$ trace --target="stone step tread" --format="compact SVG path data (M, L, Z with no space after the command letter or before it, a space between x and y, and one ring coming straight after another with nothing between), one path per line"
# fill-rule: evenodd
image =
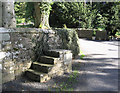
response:
M49 64L51 65L42 63L34 62L33 63L31 66L31 69L45 73L49 73L54 65Z
M57 58L49 56L41 56L41 58L45 58L52 59L60 59L58 58Z
M71 50L59 49L50 49L52 50L48 50L48 52L52 52L65 53L71 53Z
M49 67L53 67L54 65L49 64L45 64L37 62L33 62L33 64L43 66Z
M30 79L38 82L46 82L46 81L51 79L51 78L48 74L40 72L30 69L29 68L26 72L26 76Z
M41 56L40 61L39 63L50 64L55 64L60 61L60 58L58 58L47 56Z
M44 51L44 54L47 56L49 56L57 58L61 57L65 54L71 53L71 50L59 49L50 49L52 50Z
M27 72L30 72L37 75L42 76L47 75L47 74L42 72L36 71L32 69L28 69Z

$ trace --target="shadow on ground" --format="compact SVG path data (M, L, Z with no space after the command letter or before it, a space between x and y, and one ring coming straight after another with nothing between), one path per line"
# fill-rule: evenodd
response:
M81 60L79 55L76 59L73 60L73 73L67 73L62 76L56 77L55 77L47 82L45 83L34 82L27 79L23 77L17 80L16 80L3 84L3 91L57 91L61 90L62 91L66 90L73 91L73 90L76 91L118 91L118 68L117 64L113 64L113 62L118 60L120 58L88 58L86 57L82 59ZM99 54L92 54L88 56L95 55L99 55ZM76 70L76 74L74 73Z

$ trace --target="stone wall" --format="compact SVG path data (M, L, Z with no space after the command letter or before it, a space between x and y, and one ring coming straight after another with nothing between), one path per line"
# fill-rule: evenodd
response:
M21 75L22 75L22 71L23 72L30 67L32 60L33 56L33 52L34 53L32 49L33 47L33 45L31 37L32 37L30 33L28 32L22 32L22 29L15 29L17 30L12 29L8 29L2 28L0 32L1 37L2 35L1 42L1 46L2 48L1 53L4 57L1 59L2 63L2 77L4 77L3 79L3 83L16 78ZM33 35L35 35L34 33ZM34 39L34 36L33 37Z
M108 36L106 31L96 31L96 34L95 39L98 40L109 40Z
M2 27L2 2L0 0L0 27Z
M83 38L92 39L93 31L94 30L88 29L78 29L77 31L79 38Z
M61 32L57 31L59 30L52 31L54 30L47 30L32 28L33 29L25 28L18 28L12 29L0 28L0 44L1 48L0 55L2 55L1 59L0 57L0 61L2 64L2 69L3 83L13 80L22 75L24 71L28 69L31 65L31 63L35 61L39 61L40 56L43 55L43 52L52 49L72 49L73 54L76 55L80 52L79 45L78 41L76 41L78 38L75 33L75 31L73 31L61 30ZM65 35L63 38L61 35L65 34L65 31L68 33L71 33L71 36L69 37L70 34L67 34L65 38ZM65 46L67 47L64 47Z
M95 40L104 40L109 40L109 37L108 39L109 36L108 37L107 32L106 31L102 31L95 29L94 30L94 31L91 29L78 29L77 31L79 38L83 38L92 39L94 40L92 37L93 37L94 32L95 30L96 35L95 33Z

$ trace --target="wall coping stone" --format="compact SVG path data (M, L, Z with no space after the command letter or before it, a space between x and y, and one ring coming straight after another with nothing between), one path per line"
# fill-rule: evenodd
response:
M99 29L91 29L81 28L77 28L77 30L94 30L95 31Z
M31 33L52 33L50 34L55 33L52 29L47 29L33 28L8 28L0 27L0 33L6 33L15 32L24 33L24 32Z

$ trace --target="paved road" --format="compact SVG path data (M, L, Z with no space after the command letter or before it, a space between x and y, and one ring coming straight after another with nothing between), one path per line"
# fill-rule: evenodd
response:
M74 90L81 91L118 91L118 58L118 47L120 43L120 41L118 44L118 41L92 41L83 39L79 39L80 45L82 52L88 57L85 57L82 61L81 59L81 64L84 64L83 68L81 68L80 72L82 72L82 75L80 75L81 77L79 79L78 84L79 84L77 88Z

